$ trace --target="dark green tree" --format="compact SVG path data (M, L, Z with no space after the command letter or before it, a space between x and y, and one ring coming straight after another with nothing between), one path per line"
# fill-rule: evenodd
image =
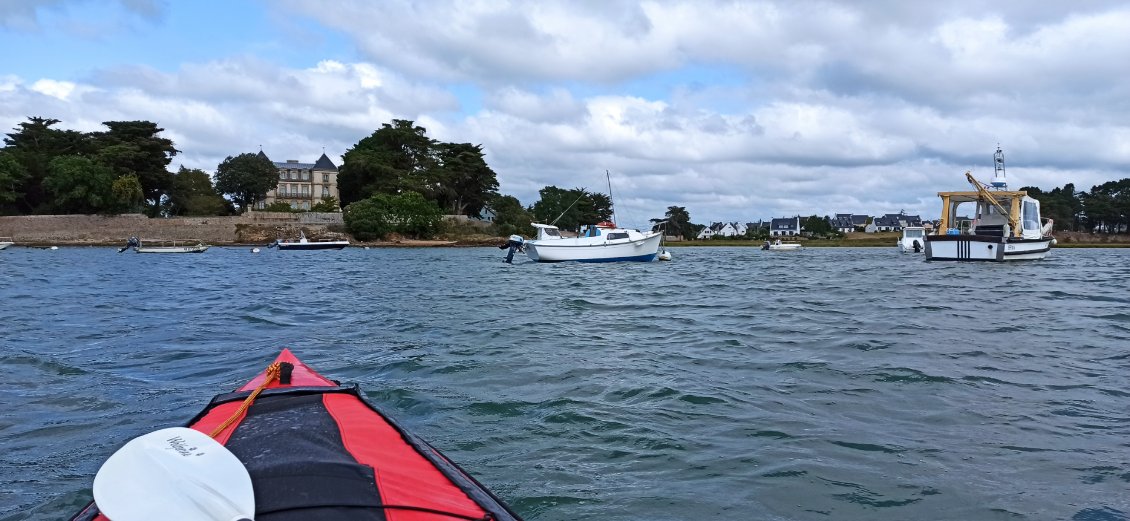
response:
M348 231L360 240L370 240L382 238L394 232L407 236L423 239L431 238L438 232L442 217L442 211L433 202L414 192L404 192L396 195L378 194L364 200L348 205L344 210L343 218Z
M71 130L62 130L51 128L60 120L37 117L31 117L25 122L21 122L15 130L4 139L5 146L3 151L19 164L17 184L13 191L18 197L11 204L15 214L43 213L52 211L53 202L50 195L44 189L43 182L48 176L50 163L56 158L62 156L88 156L90 151L90 140L84 134Z
M109 210L115 213L135 213L139 211L143 205L144 197L141 184L137 177L133 175L125 175L119 177L112 182L111 187L112 199L113 203Z
M802 229L813 236L827 236L832 235L833 231L830 221L828 217L820 217L813 215L802 220Z
M535 234L534 228L530 225L535 219L526 208L522 206L517 198L507 195L498 195L491 201L490 207L495 213L493 224L496 234L503 236L518 234L529 237Z
M241 212L245 211L253 204L264 198L267 192L278 185L278 171L272 162L263 156L251 153L245 153L234 157L230 156L218 165L215 176L215 185L217 191L230 197L235 204L239 206Z
M687 240L694 239L698 233L694 231L694 227L690 221L689 213L685 207L673 206L669 206L663 218L654 218L650 221L657 226L663 225L666 235L675 236L680 236Z
M65 214L89 214L109 212L116 210L116 202L113 196L112 187L115 178L111 169L84 157L70 155L56 157L49 163L47 175L42 183L45 192L52 202L52 211Z
M413 191L421 193L431 193L436 191L438 180L432 178L437 162L434 155L434 142L426 136L426 129L406 120L393 120L392 124L386 124L356 144L343 155L343 162L338 175L339 190L342 205L348 205L376 194L393 194L405 191Z
M530 209L536 220L542 223L555 223L560 229L578 231L581 225L593 224L611 219L612 213L612 201L606 194L596 193L590 193L581 188L567 190L552 186L547 186L539 191L540 199Z
M110 167L118 177L127 176L135 176L140 183L148 206L148 214L153 217L160 212L162 200L172 186L173 176L167 169L173 157L179 152L171 140L158 136L164 130L151 121L108 121L102 123L110 130L91 134L98 161Z
M229 215L233 210L231 203L216 191L212 183L211 176L205 171L198 169L189 169L181 166L178 172L172 176L172 180L164 206L164 214L171 216L196 216Z
M10 154L0 149L0 215L11 213L15 213L14 203L23 197L22 189L27 173L21 164Z
M336 198L331 196L324 198L320 201L312 206L310 210L312 212L323 212L328 213L340 211L338 203Z
M437 145L439 166L434 177L437 183L437 203L454 215L478 216L483 208L497 193L498 185L496 173L487 165L483 155L481 145L443 143Z

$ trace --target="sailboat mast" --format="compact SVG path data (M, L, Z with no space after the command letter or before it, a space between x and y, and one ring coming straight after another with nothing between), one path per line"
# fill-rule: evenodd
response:
M611 185L610 180L610 174L606 168L606 179L608 186L608 191L610 204L610 208L612 215L612 222L618 224L616 217Z

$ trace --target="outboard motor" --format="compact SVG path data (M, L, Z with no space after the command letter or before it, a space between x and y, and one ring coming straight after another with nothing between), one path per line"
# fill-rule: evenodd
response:
M515 252L524 252L524 239L519 235L511 235L506 243L498 248L505 249L509 248L504 262L511 263Z
M135 236L130 236L127 241L127 245L121 248L119 248L118 253L121 253L126 250L130 248L136 248L141 245L139 239Z

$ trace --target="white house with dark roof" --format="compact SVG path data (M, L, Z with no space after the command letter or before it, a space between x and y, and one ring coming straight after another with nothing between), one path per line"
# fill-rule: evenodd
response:
M747 224L739 222L715 222L710 225L703 228L697 236L696 239L709 239L716 236L723 237L741 237L745 235L748 229Z
M856 231L865 227L869 218L867 215L840 213L829 219L829 223L833 229L842 233L848 233Z
M888 213L880 217L876 217L871 224L867 226L866 231L870 233L880 232L899 231L908 226L922 226L922 221L919 215L906 215L905 213L891 214Z
M770 236L796 236L801 234L801 225L800 216L790 218L773 218L770 225Z
M268 191L265 198L255 205L255 209L262 209L276 202L288 203L295 210L309 210L315 204L329 197L340 201L337 179L338 168L324 152L314 163L302 163L297 160L288 160L284 162L272 161L278 171L279 181L276 187ZM259 151L258 156L270 160L263 151Z

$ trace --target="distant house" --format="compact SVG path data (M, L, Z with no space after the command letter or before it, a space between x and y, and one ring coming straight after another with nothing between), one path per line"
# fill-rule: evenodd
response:
M870 217L866 215L840 213L829 219L829 223L833 229L841 233L848 233L863 229L867 226L867 222Z
M716 236L723 237L735 237L744 235L746 228L744 224L735 222L715 222L705 228L698 234L697 239L709 239Z
M922 226L922 221L919 215L907 215L902 212L897 214L886 214L880 217L876 217L873 221L871 225L868 225L866 231L869 233L882 232L899 231L908 226Z
M491 223L496 219L497 215L491 208L484 206L480 212L478 220Z
M790 218L776 218L772 219L770 227L770 236L793 236L800 235L801 231L800 216Z
M763 233L768 233L770 228L770 221L762 221L760 220L756 222L745 223L747 233L752 233L756 234Z
M263 199L256 203L255 209L261 210L274 203L281 202L288 204L295 210L310 210L312 206L328 198L340 199L337 184L338 167L324 153L313 163L302 163L297 160L288 160L284 162L271 161L262 150L256 156L272 162L278 173L279 183L268 191Z

